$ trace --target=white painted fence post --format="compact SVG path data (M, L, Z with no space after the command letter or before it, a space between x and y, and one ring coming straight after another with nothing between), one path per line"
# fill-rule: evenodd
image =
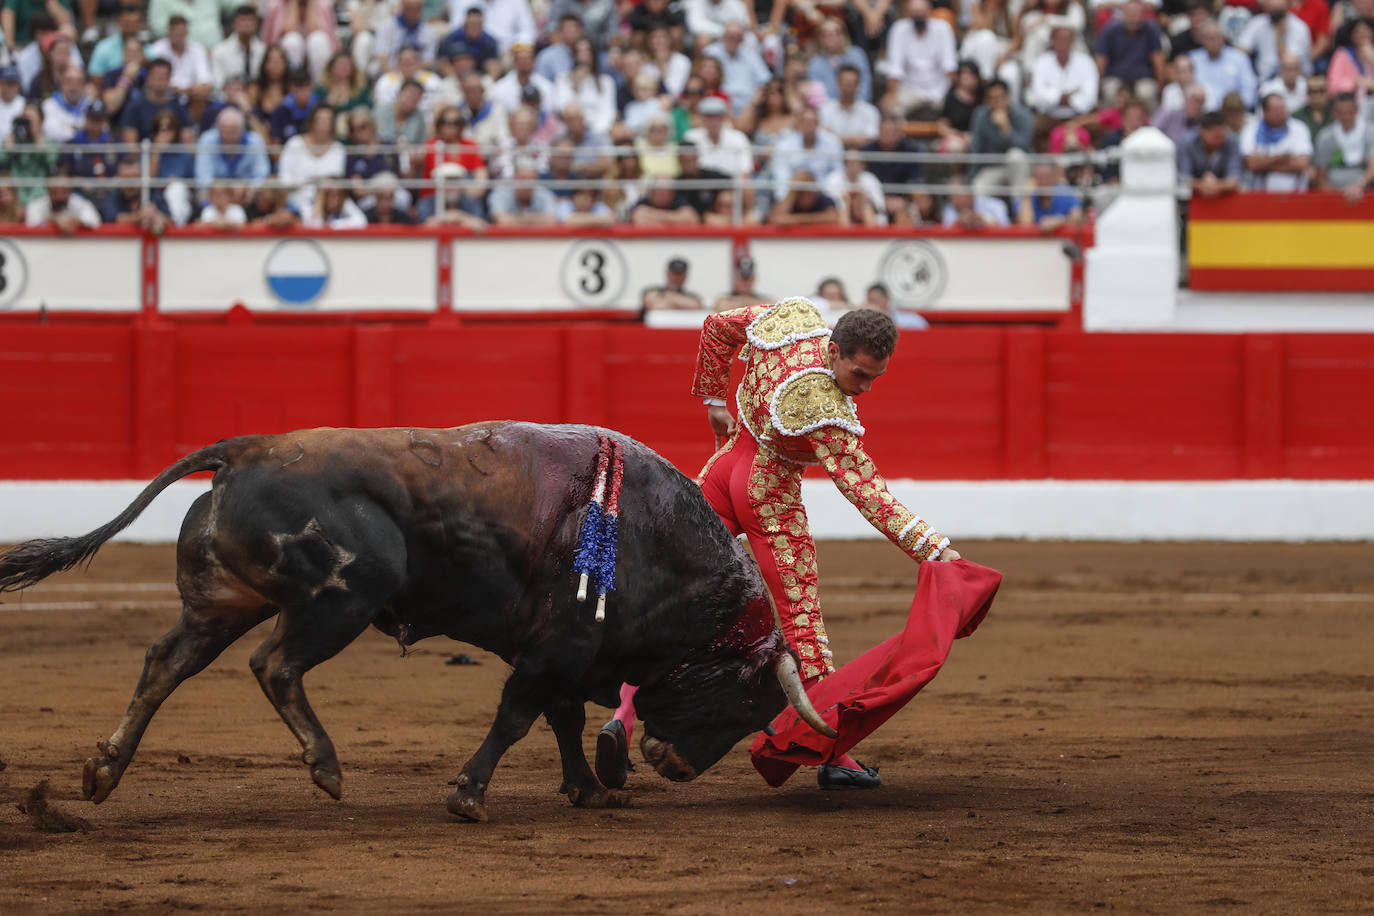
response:
M1176 309L1179 268L1175 146L1165 134L1151 126L1137 130L1121 145L1121 193L1096 220L1094 246L1086 253L1083 319L1087 330L1126 330L1163 327L1173 324Z

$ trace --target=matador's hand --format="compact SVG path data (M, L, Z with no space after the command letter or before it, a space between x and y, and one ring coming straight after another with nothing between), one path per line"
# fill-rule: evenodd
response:
M958 551L951 547L945 547L940 553L937 559L944 562L951 562L962 558Z
M737 423L727 407L719 406L708 406L708 422L714 432L717 449L721 446L724 440L735 434L737 427Z

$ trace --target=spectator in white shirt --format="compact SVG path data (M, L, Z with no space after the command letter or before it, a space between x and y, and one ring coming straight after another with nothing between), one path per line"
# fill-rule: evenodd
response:
M723 99L709 96L698 103L697 110L703 126L687 130L683 138L693 143L699 151L701 167L721 172L731 176L749 177L753 174L754 164L748 136L726 123L727 106Z
M847 63L840 66L837 76L838 97L825 102L820 109L820 123L822 127L839 136L846 148L857 149L877 138L880 121L880 114L876 106L858 97L862 74L856 66Z
M823 192L841 206L845 213L846 223L853 225L886 226L888 222L884 193L880 181L873 173L866 170L866 165L861 155L856 150L845 153L843 168L832 173L821 183Z
M315 182L325 178L342 178L345 172L346 157L344 148L334 137L334 109L322 103L311 112L306 130L292 137L284 144L278 165L278 174L282 183L295 189L290 196L291 207L303 217L311 211L315 194Z
M538 36L529 0L449 0L449 29L457 29L463 26L467 10L476 6L483 11L484 31L495 38L503 55L519 42L532 46Z
M1253 57L1257 76L1261 82L1278 76L1281 57L1290 54L1299 58L1303 74L1311 72L1312 37L1308 26L1290 11L1290 0L1264 0L1262 11L1251 18L1236 41L1238 47Z
M85 124L85 112L91 100L85 93L85 74L81 66L71 62L61 74L58 91L42 102L43 135L57 143L67 143Z
M1282 95L1272 94L1264 97L1261 103L1262 116L1247 125L1240 133L1239 146L1246 170L1246 185L1253 190L1279 192L1301 191L1307 188L1309 167L1314 149L1309 129L1304 123L1290 117Z
M1033 109L1058 121L1088 113L1094 109L1098 100L1099 75L1097 66L1089 55L1074 48L1075 33L1067 23L1059 22L1052 25L1050 49L1036 60L1033 70L1030 91L1030 99Z
M50 182L46 194L30 201L25 208L25 224L31 227L54 226L62 235L71 235L79 228L98 228L101 224L101 217L96 207L82 195L73 191L70 187L60 186Z
M959 178L953 178L950 183L956 188L949 193L942 214L942 225L949 227L958 227L971 230L1010 225L1010 215L1007 203L999 198L979 195L975 196L971 188Z
M315 197L313 208L303 221L305 227L314 229L325 228L336 230L343 229L362 229L368 226L367 218L360 207L351 199L347 190L338 184L323 184Z
M492 84L487 93L488 100L512 112L521 107L524 89L532 85L538 90L540 98L539 109L545 113L553 111L556 99L554 85L534 71L535 55L533 45L521 42L514 45L511 51L512 67L503 77Z
M1290 112L1296 112L1307 104L1307 89L1306 80L1302 72L1302 60L1294 55L1285 55L1280 66L1279 75L1261 84L1258 92L1261 98L1274 93L1282 95Z
M687 30L691 33L698 51L720 38L731 21L750 22L749 10L742 0L686 0L685 8Z
M241 76L247 84L256 80L266 51L266 45L258 36L260 22L257 11L253 6L246 4L236 9L231 24L231 35L215 46L211 54L211 67L213 86L221 90L227 80L235 76Z
M234 190L227 182L216 182L209 187L207 203L202 208L199 220L202 225L221 230L237 230L247 223L246 213L242 206L233 200Z
M820 127L818 111L806 106L797 115L795 129L783 135L776 144L772 165L775 199L780 199L788 193L794 172L805 170L814 176L814 180L822 182L832 173L841 168L844 150L843 144L836 135Z
M213 82L208 53L204 45L189 38L189 23L184 16L174 15L168 21L168 28L166 36L153 44L148 51L148 56L153 59L165 59L172 64L171 87L176 91L185 93L197 90L207 95Z
M746 44L744 21L734 20L728 23L720 39L707 47L702 53L719 61L723 72L721 90L732 99L736 115L749 103L759 88L771 78L771 72L757 49Z
M441 36L433 25L423 19L424 0L401 0L397 14L387 18L378 28L372 52L380 68L384 70L395 66L397 54L402 47L412 45L418 48L425 63L433 63Z
M925 120L936 120L958 63L953 29L944 20L931 18L931 0L907 0L907 17L893 23L888 33L886 49L887 96L883 104L885 109L899 108L907 117Z

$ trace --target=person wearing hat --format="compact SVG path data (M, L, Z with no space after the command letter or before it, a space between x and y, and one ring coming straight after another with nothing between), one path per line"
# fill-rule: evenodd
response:
M259 37L260 21L256 6L245 4L235 8L231 22L231 34L222 41L214 46L211 56L211 68L213 83L216 89L221 89L231 77L241 76L247 84L253 82L259 74L266 51L267 44Z
M86 153L78 151L61 154L58 167L72 176L99 179L114 174L117 158L116 154L108 152ZM108 112L103 102L98 99L90 102L86 108L83 126L73 134L67 142L73 145L108 144L115 143L116 139L109 130Z
M720 312L754 305L771 300L770 296L758 292L755 288L756 265L754 259L748 255L741 255L736 258L733 268L730 291L719 297L712 306L712 312Z
M663 285L645 288L641 298L641 308L643 312L675 309L688 310L700 310L704 308L701 296L685 288L689 266L687 261L679 256L674 256L667 264L665 281Z
M124 44L130 38L138 38L146 25L142 5L136 0L122 0L116 18L116 31L97 42L92 51L88 68L92 77L103 77L110 72L121 69L124 64Z
M1029 97L1032 107L1038 113L1056 121L1061 121L1091 112L1098 103L1099 71L1092 58L1074 47L1076 35L1070 23L1061 19L1051 23L1050 48L1037 59L1033 67Z
M20 92L20 79L18 68L12 65L0 66L0 140L9 137L14 119L22 114L26 103L25 97Z
M530 43L520 42L511 47L511 68L503 77L492 84L487 93L487 98L509 111L513 111L524 103L523 92L532 87L538 91L540 111L546 112L551 110L554 100L554 88L552 83L534 70L535 60L534 46Z
M754 164L750 141L746 135L727 123L728 108L724 100L711 95L697 103L697 111L703 126L689 129L682 138L693 144L698 151L701 166L731 176L750 177L753 172Z
M54 142L65 143L85 124L85 110L93 100L85 93L86 77L84 70L78 64L70 63L61 74L57 91L42 103L45 135Z

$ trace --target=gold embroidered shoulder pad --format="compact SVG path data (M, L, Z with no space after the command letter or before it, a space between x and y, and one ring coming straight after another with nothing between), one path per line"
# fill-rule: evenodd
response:
M746 330L747 341L758 350L775 350L802 340L829 335L829 330L817 306L809 298L795 297L778 302L749 324Z
M770 407L771 420L776 430L784 436L801 436L826 426L840 427L860 436L864 435L864 429L858 420L854 403L838 387L830 370L816 367L800 371L782 382L775 391Z

